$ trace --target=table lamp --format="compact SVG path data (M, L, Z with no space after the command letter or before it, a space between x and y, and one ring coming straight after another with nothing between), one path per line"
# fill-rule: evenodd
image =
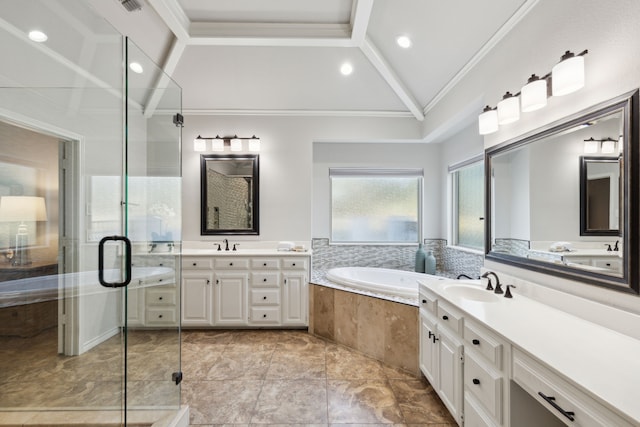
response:
M17 231L15 242L15 248L12 265L16 266L31 265L28 246L29 247L27 226L24 222L47 221L47 215L44 197L24 196L2 196L0 199L0 221L7 222L20 222Z

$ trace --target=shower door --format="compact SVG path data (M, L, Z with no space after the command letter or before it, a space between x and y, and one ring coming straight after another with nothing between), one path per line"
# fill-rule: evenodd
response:
M90 2L61 0L0 0L0 55L8 60L0 62L0 367L5 374L0 378L0 422L48 424L59 422L152 423L177 411L180 403L180 329L179 325L181 216L180 209L180 155L181 89L93 10ZM35 42L27 35L34 27L50 35L45 42ZM130 72L131 61L141 65L141 74Z

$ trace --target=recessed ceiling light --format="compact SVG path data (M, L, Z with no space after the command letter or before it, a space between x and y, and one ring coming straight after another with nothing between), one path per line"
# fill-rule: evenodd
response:
M137 62L131 62L129 66L132 71L139 74L143 73L143 68L141 64Z
M398 45L403 48L405 48L405 49L410 47L412 43L409 37L407 36L399 36L396 40Z
M344 76L349 75L353 72L353 66L349 63L345 63L341 66L340 71Z
M49 38L46 34L41 31L37 30L33 30L28 33L28 37L33 41L38 42L44 42Z

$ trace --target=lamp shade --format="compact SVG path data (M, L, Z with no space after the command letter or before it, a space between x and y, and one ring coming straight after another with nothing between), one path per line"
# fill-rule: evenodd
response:
M522 112L529 112L537 110L546 106L547 104L547 83L546 79L542 79L534 74L529 78L527 84L521 88L521 108Z
M584 153L589 154L593 154L598 152L598 144L600 142L596 140L592 137L584 141Z
M520 111L519 98L515 96L509 92L506 92L504 96L502 101L497 104L497 108L498 124L503 125L511 123L519 120L520 116Z
M194 139L194 151L199 152L207 151L206 150L206 139L205 139L198 137Z
M234 138L230 140L230 143L231 151L242 151L242 140L238 138Z
M567 50L566 52L562 57L560 62L553 67L552 72L552 94L555 96L562 96L576 91L583 87L585 83L584 60L584 56L578 56Z
M611 154L615 153L616 141L613 139L609 138L602 141L601 150L602 154Z
M26 196L4 196L0 198L0 221L10 222L47 221L47 215L45 203L45 199L42 197Z
M249 142L249 148L248 146L249 151L253 151L255 152L260 151L261 147L261 139L254 136L248 140Z
M212 139L212 151L216 152L220 152L224 151L224 140L219 138L214 138L216 139Z
M488 106L487 106L479 116L478 121L479 131L480 135L484 135L493 133L498 130L498 120L497 111Z

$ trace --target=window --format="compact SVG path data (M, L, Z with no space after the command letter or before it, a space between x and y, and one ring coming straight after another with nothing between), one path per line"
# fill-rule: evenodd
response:
M423 170L419 169L400 170L378 169L342 169L331 168L329 172L331 183L331 242L340 243L418 243L420 228Z
M452 185L452 241L453 245L481 251L484 249L484 162L481 155L465 162L449 167Z

